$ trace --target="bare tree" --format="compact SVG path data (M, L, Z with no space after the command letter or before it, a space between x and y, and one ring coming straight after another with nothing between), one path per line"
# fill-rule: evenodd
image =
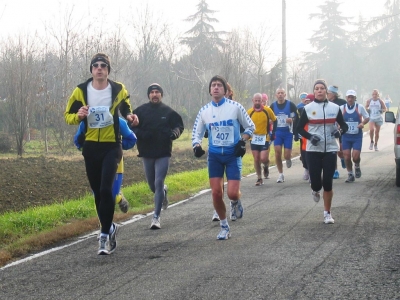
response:
M241 103L244 99L248 99L250 95L248 91L248 85L250 78L250 73L251 63L249 59L251 57L252 47L250 35L248 31L233 30L229 35L222 53L221 73L224 75L233 88L235 93L235 100Z
M309 89L312 87L312 82L310 82L307 75L309 71L306 65L302 63L301 57L290 61L289 60L288 69L288 89L287 93L289 98L296 103L300 102L299 101L298 95L303 92L309 93L313 92Z
M270 71L267 67L268 59L271 55L271 45L273 45L273 33L269 32L266 26L262 25L260 27L260 31L255 34L248 31L248 33L251 45L251 50L249 58L250 66L251 66L250 73L257 83L256 87L258 92L264 92L265 88L263 77Z
M131 47L133 56L127 71L127 75L130 79L130 94L137 99L138 105L148 100L143 99L147 86L153 82L159 81L160 77L159 71L161 55L160 54L161 45L159 42L159 37L163 35L168 26L159 19L155 19L153 14L147 5L142 11L135 12L131 26L130 35L127 40Z
M63 23L59 27L53 26L46 27L48 35L55 41L55 48L54 53L58 60L51 60L46 62L51 63L57 63L57 67L53 68L54 72L52 75L52 83L47 85L49 89L44 91L49 102L47 113L51 132L53 137L63 154L67 152L72 143L72 137L75 129L65 124L64 115L65 104L72 90L76 83L75 69L77 65L81 65L79 57L79 52L74 50L82 36L80 27L81 22L74 19L73 15L74 7L66 9L62 18Z
M9 39L2 49L1 57L2 62L1 81L5 90L6 103L5 108L7 112L6 116L11 132L14 136L17 147L17 155L22 156L24 152L25 139L29 132L29 122L38 88L37 82L38 68L36 57L37 51L34 37L24 36L20 36L15 39Z

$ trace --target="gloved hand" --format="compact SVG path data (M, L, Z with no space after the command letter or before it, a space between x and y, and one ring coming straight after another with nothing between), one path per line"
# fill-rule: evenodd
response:
M299 141L299 137L296 133L294 136L294 140L295 142Z
M270 142L273 142L275 139L275 133L271 132L269 132Z
M207 129L204 134L204 138L208 138L209 133Z
M171 130L170 135L170 139L173 140L177 139L180 135L180 132L178 128L174 128L176 129Z
M340 138L341 134L339 130L338 129L334 129L336 130L332 131L331 136L334 136L336 138Z
M310 139L310 143L311 142L313 146L317 146L320 140L321 140L320 137L316 136L317 135L312 135Z
M193 148L193 149L195 157L200 158L203 154L204 156L205 152L200 145Z
M243 157L245 155L246 151L246 145L245 141L241 140L240 139L236 145L235 144L235 149L234 153L236 157L240 157L239 156Z

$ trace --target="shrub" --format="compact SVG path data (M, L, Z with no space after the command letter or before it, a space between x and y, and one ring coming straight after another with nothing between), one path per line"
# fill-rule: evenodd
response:
M7 153L11 152L12 146L12 140L10 136L8 134L4 133L0 133L0 153Z

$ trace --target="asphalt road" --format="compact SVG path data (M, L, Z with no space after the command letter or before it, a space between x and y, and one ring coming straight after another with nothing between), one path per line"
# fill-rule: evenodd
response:
M275 168L271 168L271 177L262 187L255 187L256 176L250 176L242 180L242 200L245 210L243 219L231 223L232 238L224 242L215 239L219 229L219 222L211 222L212 210L210 191L171 207L161 215L162 230L149 230L151 219L147 217L123 225L118 238L118 247L115 253L109 256L98 256L96 235L82 238L73 245L0 269L0 299L188 299L400 299L400 189L395 186L395 168L393 150L392 124L385 124L382 129L378 152L368 150L369 139L365 137L361 163L362 177L353 183L345 183L346 173L340 166L340 178L334 181L334 196L332 212L336 224L329 225L323 224L323 200L316 205L312 199L309 183L302 180L302 169L300 160L294 160L292 169L284 169L286 182L280 184L276 183L277 173Z

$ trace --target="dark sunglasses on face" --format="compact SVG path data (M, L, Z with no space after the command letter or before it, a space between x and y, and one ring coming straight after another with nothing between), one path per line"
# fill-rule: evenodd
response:
M93 63L95 64L92 64L92 67L96 68L101 67L102 68L106 68L108 65L105 63L100 63L102 64L97 63Z

